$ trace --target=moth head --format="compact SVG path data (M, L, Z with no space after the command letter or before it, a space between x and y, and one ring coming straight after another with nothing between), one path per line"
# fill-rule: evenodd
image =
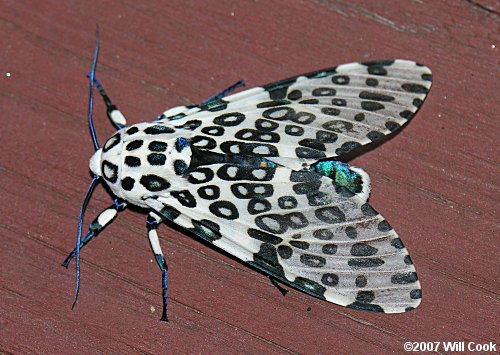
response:
M120 168L121 164L121 154L122 146L121 133L118 132L107 140L103 147L97 150L90 159L89 164L90 170L95 177L103 177L105 181L114 192L114 185L116 185L119 179Z

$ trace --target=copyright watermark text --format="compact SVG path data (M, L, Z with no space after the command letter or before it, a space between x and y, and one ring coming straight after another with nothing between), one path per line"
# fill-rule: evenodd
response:
M421 342L422 341L411 342L409 341L404 343L404 350L410 352L424 352L435 351L458 352L497 352L497 344L492 342L485 343L481 343L461 341L455 341Z

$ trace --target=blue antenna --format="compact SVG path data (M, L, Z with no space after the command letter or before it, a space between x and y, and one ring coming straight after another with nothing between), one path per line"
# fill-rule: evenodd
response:
M93 93L95 77L95 73L97 62L99 50L100 41L99 34L99 27L97 27L96 32L96 43L93 60L91 71L88 76L89 76L90 82L89 104L88 113L89 125L94 145L96 152L100 147L96 136L95 129L93 123L93 115L92 117L93 109Z
M94 189L100 179L100 176L94 176L89 186L80 210L77 238L76 251L75 255L76 257L76 283L74 301L72 307L73 309L78 299L80 278L80 248L82 236L82 226L83 224L85 211ZM89 125L94 146L96 151L100 149L100 147L97 139L93 122L93 118L92 114L93 110L93 92L95 77L94 79L97 62L99 49L99 27L97 27L96 34L96 43L91 71L88 75L90 79L90 85L89 102L88 113Z

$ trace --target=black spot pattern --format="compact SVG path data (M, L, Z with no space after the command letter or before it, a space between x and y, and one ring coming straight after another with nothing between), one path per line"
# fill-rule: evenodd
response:
M127 128L126 134L131 135L132 135L138 132L140 130L136 127L132 127L128 129Z
M312 267L318 268L323 267L326 265L326 259L323 257L317 255L303 254L300 257L300 262L307 266Z
M190 144L195 147L200 148L202 148L210 150L214 149L217 145L216 141L213 139L209 137L201 136L194 136L194 137L190 139Z
M300 195L303 194L312 193L318 190L321 185L321 181L317 180L313 181L301 183L296 184L292 187L295 193Z
M196 191L198 191L198 195L202 198L208 200L215 200L219 198L220 196L220 189L218 186L214 185L208 185L206 186L201 187Z
M294 247L303 250L307 250L309 247L309 243L303 241L299 241L293 240L295 241L290 241L289 244Z
M354 227L350 226L348 227L346 227L345 232L348 238L353 239L357 238L357 231Z
M175 198L184 206L189 208L193 208L196 207L196 200L194 196L187 190L183 190L181 191L171 191L170 194Z
M279 198L278 199L278 204L281 209L291 209L296 208L298 203L295 197L291 196L283 196Z
M292 256L293 252L292 248L288 246L282 245L280 245L277 250L278 253L282 259L288 259Z
M319 229L313 232L313 237L314 237L321 240L329 240L333 238L334 237L334 233L330 230L326 229Z
M410 298L413 299L420 299L422 296L422 291L419 289L415 289L410 292Z
M365 114L363 113L359 113L355 115L354 118L357 122L360 122L364 120L365 118Z
M347 105L347 101L345 99L339 98L333 98L332 100L332 104L336 106L345 106Z
M383 260L379 258L356 258L354 259L349 259L348 261L348 265L354 268L367 268L376 267L380 266L384 264Z
M381 66L369 66L368 69L368 73L374 75L379 75L383 76L387 75L387 70Z
M326 87L318 87L320 88L316 88L312 91L312 95L315 96L334 96L336 95L336 91L334 88Z
M274 101L270 101L258 103L256 107L259 108L266 108L280 106L286 105L291 103L290 101L286 100L272 100Z
M372 101L362 101L361 103L361 107L365 110L374 112L385 108L386 107L382 104L378 102Z
M321 142L324 143L333 143L337 141L338 137L339 136L335 133L327 131L318 130L316 133L316 139Z
M415 93L420 93L425 94L429 91L428 90L425 86L418 84L411 83L407 83L402 85L402 89L408 92Z
M307 125L313 122L316 118L317 117L313 114L308 112L299 112L290 119L295 123L305 125Z
M373 291L358 291L356 298L356 301L363 303L371 303L375 299L375 295Z
M339 279L338 275L331 273L326 273L322 275L321 282L325 285L332 287L334 287L338 285Z
M139 148L143 145L143 140L135 140L127 144L126 149L127 151L131 151L135 150Z
M337 149L336 150L336 154L339 156L343 154L345 154L356 148L360 147L361 145L360 143L352 141L348 142L343 143L341 147Z
M322 113L326 115L334 116L338 116L340 114L341 110L333 107L323 107L321 110Z
M362 205L361 210L364 215L369 217L374 216L376 216L378 213L367 203L366 203Z
M254 156L255 155L265 157L275 157L279 155L278 150L275 146L270 144L256 143L248 143L237 141L227 141L220 144L220 148L224 153L229 154L233 154Z
M187 171L188 169L188 165L182 160L179 159L174 161L174 170L175 174L180 176L184 175Z
M377 227L379 231L383 232L387 232L391 230L392 230L392 228L389 223L386 220L382 220L384 221L379 222L378 227Z
M391 276L391 283L396 284L407 284L416 282L418 280L417 276L415 272L409 272L407 273L403 273L395 274Z
M257 119L255 122L255 126L257 130L266 132L270 132L276 130L279 126L279 124L270 120L264 119Z
M414 113L412 111L406 110L399 113L400 117L401 117L408 120L411 119Z
M141 162L139 158L132 156L126 156L124 160L124 162L127 166L132 167L137 167L141 166Z
M272 196L273 192L273 184L245 183L236 183L231 186L231 190L235 197L241 199L265 198Z
M374 78L367 78L365 82L367 86L369 86L373 87L378 86L378 80Z
M131 191L133 189L135 182L135 181L133 178L129 177L124 177L126 178L122 179L121 184L122 188L127 191Z
M381 132L377 131L371 131L365 136L368 136L366 137L372 141L372 142L378 140L379 140L386 136Z
M350 78L346 75L336 75L332 77L332 81L334 84L341 85L345 85L349 84Z
M360 288L365 287L367 284L367 278L363 275L361 275L356 277L355 282L356 286Z
M279 134L271 132L262 132L257 130L249 129L243 129L234 134L237 139L252 141L268 142L276 143L280 141L280 137Z
M326 223L332 224L344 222L346 221L345 214L336 206L330 206L326 207L323 207L316 210L315 211L315 216L320 220Z
M245 119L245 115L241 113L237 112L232 112L234 113L229 113L223 114L215 118L213 122L218 125L229 127L236 126L240 125Z
M256 214L267 212L271 209L271 205L269 201L265 199L251 199L248 203L247 209L249 213L253 215Z
M276 170L275 168L256 168L251 166L224 164L219 168L217 172L217 176L224 180L229 181L254 180L252 181L269 181L273 179L274 174Z
M404 246L400 238L396 238L392 240L391 241L391 246L392 246L397 249L403 249L404 247Z
M304 130L302 127L294 125L286 125L285 128L285 133L292 136L301 136L304 134Z
M149 143L148 148L150 151L157 152L162 152L166 151L167 147L167 143L160 141L153 141Z
M338 133L343 133L347 132L352 131L354 125L350 122L345 121L341 120L333 120L325 123L321 126L327 130L332 131Z
M190 173L188 179L189 182L193 184L200 184L208 182L212 180L214 176L214 174L211 169L205 168L198 168Z
M162 125L155 125L150 127L149 127L144 130L145 133L151 135L155 135L167 133L173 133L176 131L173 128Z
M332 255L336 254L337 250L337 245L333 244L326 244L322 246L322 251L323 253L328 255Z
M212 136L220 136L224 135L225 130L224 129L222 126L208 126L210 127L206 127L202 128L201 132Z
M370 256L376 254L378 251L378 249L367 244L363 243L355 243L351 248L351 252L350 250L351 255L356 256Z
M251 228L249 229L248 230L248 234L251 238L267 243L271 244L276 245L282 242L284 240L283 239L272 234L267 233L256 229ZM279 253L279 248L278 251Z
M282 234L287 231L288 228L286 219L281 215L277 214L265 214L267 215L256 216L255 221L256 225L263 230L268 232L278 234Z
M118 166L105 160L102 163L101 170L105 179L112 183L116 183L118 178Z
M298 100L302 98L302 92L299 90L294 90L289 93L287 98L291 100Z
M152 174L149 175L145 175L141 177L140 182L148 191L155 192L165 190L169 188L170 187L170 183L162 177Z
M295 110L289 107L274 107L276 108L271 108L263 112L262 115L264 117L273 120L281 121L288 120L295 116Z
M148 162L152 165L157 166L161 166L165 164L166 160L166 155L159 153L152 153L147 156L147 158Z
M209 206L209 210L216 216L224 219L233 220L238 218L239 217L239 213L237 207L232 203L231 202L222 200L223 201L218 201L214 202Z
M378 101L390 102L395 100L395 97L379 93L366 91L362 91L361 93L360 91L359 97L362 99Z
M176 128L181 129L194 130L200 126L201 126L202 122L203 121L197 120L190 120L179 126L176 126Z
M347 305L347 307L355 310L359 310L375 312L384 312L382 308L378 305L375 304L363 303L357 301L349 305Z
M388 121L385 123L385 127L392 132L396 130L400 127L400 124L396 122L392 121Z
M119 133L117 133L107 140L104 146L102 151L105 152L109 151L110 150L114 147L120 143L120 139L121 137Z
M300 103L298 104L304 104L315 105L319 103L319 100L317 99L306 99L298 102Z
M296 154L298 158L311 159L321 159L326 157L326 155L324 152L316 150L316 149L304 147L297 147L295 150L295 154Z
M410 256L408 255L407 254L404 258L404 263L407 265L412 265L413 263Z

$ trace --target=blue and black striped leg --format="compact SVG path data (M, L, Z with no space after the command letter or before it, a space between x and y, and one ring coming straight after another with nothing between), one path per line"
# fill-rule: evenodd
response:
M211 102L216 101L221 99L236 89L245 85L243 80L240 80L234 84L215 95L203 101L199 106L206 105L210 103Z
M162 221L162 218L161 218L152 212L148 215L146 223L148 231L148 235L151 247L153 251L157 262L162 272L162 285L163 307L162 315L160 321L168 321L167 314L167 306L168 298L167 294L168 278L168 267L166 262L160 245L158 236L156 230L158 226Z
M94 77L94 82L107 107L107 115L112 123L117 129L121 129L127 126L125 117L118 108L114 105L102 86L100 82ZM86 76L90 77L90 73Z
M80 243L80 249L84 247L92 238L97 236L102 230L114 220L118 213L126 207L127 203L123 200L118 198L114 200L114 204L110 206L101 212L95 220L91 223L89 227L89 231L84 238L83 237ZM68 256L61 265L67 268L69 264L72 259L76 254L76 247Z

